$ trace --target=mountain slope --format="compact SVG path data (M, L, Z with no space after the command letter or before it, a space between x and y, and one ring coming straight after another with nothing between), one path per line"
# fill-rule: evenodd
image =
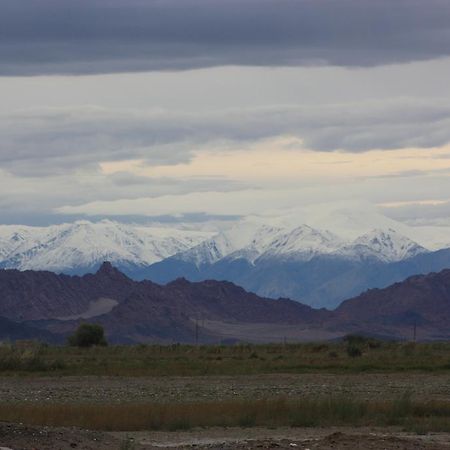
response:
M420 339L450 339L450 270L413 277L384 289L373 289L346 301L334 311L318 310L287 299L270 300L250 293L232 283L209 280L195 283L180 278L163 287L148 281L134 282L106 262L97 273L80 277L73 277L42 272L3 270L0 279L0 289L16 292L15 286L23 286L21 292L13 298L14 314L19 317L26 317L31 306L39 313L39 319L19 324L0 318L0 325L5 324L5 329L13 330L0 336L13 333L22 337L41 337L35 329L39 328L62 340L82 322L89 321L103 324L110 341L123 343L144 342L222 342L233 342L237 340L264 342L282 341L286 335L292 340L328 339L361 332L399 338L412 338L413 325L417 327ZM85 319L80 316L62 319L54 316L70 297L69 306L81 312L89 309L88 298L91 302L107 296L117 300L110 309ZM0 315L9 310L7 303L0 299ZM72 305L73 296L79 299L77 306ZM59 296L49 296L53 291Z
M326 319L330 313L324 310L318 311L290 300L272 300L262 298L228 282L208 281L193 284L181 278L165 286L161 286L149 281L136 282L131 280L108 263L104 263L96 273L83 276L58 275L48 272L0 270L0 291L6 293L0 300L0 315L17 320L25 320L59 335L67 335L80 323L87 320L96 322L104 325L111 339L117 342L179 341L192 342L195 338L196 321L208 321L209 325L202 328L202 340L216 342L221 339L216 327L225 323L234 323L244 328L250 324L275 324L279 326L311 324ZM101 299L113 300L108 309L86 317L86 313Z
M85 273L98 266L105 260L111 261L118 265L129 266L137 266L148 265L190 248L208 237L208 233L151 227L139 227L105 220L97 223L84 221L47 227L22 227L0 226L0 267L9 268L43 270L71 273Z
M337 253L343 256L356 259L369 259L378 260L384 262L394 262L408 259L422 253L426 253L427 249L403 235L392 229L385 230L379 229L375 229L357 238L350 244L339 249Z
M389 334L411 338L413 327L418 327L421 337L437 339L448 339L450 335L450 270L444 270L438 273L431 273L427 275L419 275L411 277L402 282L394 284L384 289L372 289L352 299L345 301L336 309L333 321L336 329L355 330L361 330L384 334Z
M102 298L109 298L119 302L128 296L134 282L108 264L104 264L95 275L89 274L82 277L63 275L58 275L52 272L36 271L0 270L0 316L18 321L27 320L36 320L54 318L80 314L88 310L92 302Z
M156 282L165 283L182 276L194 281L208 279L229 280L261 296L276 298L281 296L295 299L312 306L334 308L343 300L356 295L371 287L383 287L417 273L423 273L450 267L450 251L429 252L423 247L394 230L374 230L350 242L345 242L328 232L303 226L286 233L277 232L277 236L257 258L247 259L245 251L239 254L235 252L212 263L193 263L190 257L192 249L152 265L135 276L152 279Z
M19 340L36 340L49 343L61 343L61 338L47 331L21 323L18 323L0 316L0 342L13 342Z
M276 219L247 218L216 234L163 228L131 226L109 221L94 223L84 221L44 228L24 227L0 227L0 267L24 269L43 269L70 274L82 274L97 270L103 260L108 260L131 278L139 280L148 278L158 283L166 283L180 277L195 281L210 279L231 281L264 297L288 297L316 307L335 308L341 301L374 287L383 287L412 275L450 267L450 259L444 249L433 253L410 237L416 235L421 237L422 231L369 211L352 211L340 208L331 214L311 220L318 225L326 225L326 220L333 220L338 234L322 228L298 223L304 216ZM445 239L440 230L439 239ZM427 229L427 235L435 233Z

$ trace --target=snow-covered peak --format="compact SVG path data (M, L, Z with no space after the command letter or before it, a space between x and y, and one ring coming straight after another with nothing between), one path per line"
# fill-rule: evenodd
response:
M393 262L406 259L427 251L426 249L407 237L392 229L382 230L384 229L374 229L369 232L364 234L356 239L349 245L341 249L340 253L352 257L366 259L372 258L387 262Z
M331 253L342 246L343 242L339 237L328 231L318 230L306 225L301 225L294 228L285 228L269 225L263 225L256 223L243 222L209 239L179 256L183 260L192 262L198 265L214 263L224 258L231 260L236 259L245 259L253 264L259 258L272 258L277 257L306 260L310 259L316 255Z
M94 223L86 220L45 227L13 226L0 226L0 267L38 270L69 271L96 266L106 259L114 264L147 266L172 256L198 265L213 264L223 259L244 259L253 264L262 259L278 258L302 261L307 261L317 256L324 255L354 259L374 259L386 262L400 261L427 251L424 237L416 240L415 235L433 235L432 228L420 229L396 222L373 211L352 211L340 206L329 216L321 216L317 223L328 223L330 228L299 221L305 219L314 220L313 215L295 214L273 220L267 217L252 217L239 221L218 233L160 226L143 226L123 224L109 220L104 220ZM442 241L446 237L442 231Z
M271 243L264 256L269 257L280 256L304 260L308 260L317 255L322 254L330 254L340 247L343 243L339 237L328 231L315 229L307 225L302 225L282 234Z
M95 223L87 221L78 221L71 224L56 225L48 227L20 227L6 226L0 227L0 263L2 267L11 268L60 271L71 270L81 267L89 267L97 265L105 260L117 263L148 265L190 248L209 237L210 233L153 227L133 226L110 221L103 221Z
M243 221L218 234L189 250L180 256L184 260L192 262L198 265L205 264L211 264L225 257L236 258L244 258L252 261L264 252L282 230L279 228L250 221Z

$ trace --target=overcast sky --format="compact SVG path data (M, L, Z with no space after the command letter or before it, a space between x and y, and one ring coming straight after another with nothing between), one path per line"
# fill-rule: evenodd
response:
M78 219L112 217L122 220L206 220L219 217L232 218L282 208L358 199L376 204L397 219L442 223L450 218L450 1L444 0L149 0L0 0L0 223L46 224Z

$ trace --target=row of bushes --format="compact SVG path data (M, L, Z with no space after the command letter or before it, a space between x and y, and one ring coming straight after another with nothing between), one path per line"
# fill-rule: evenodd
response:
M59 359L49 359L44 358L44 349L48 346L32 341L24 341L18 345L3 344L0 348L0 371L19 371L34 372L52 371L64 369L66 366L63 360ZM94 346L106 346L107 342L104 335L104 330L100 325L92 324L81 324L72 336L68 337L68 344L72 346L83 347L87 348Z
M14 371L37 372L43 372L61 370L67 367L62 359L48 359L43 357L43 346L35 343L32 347L23 349L12 346L4 345L0 348L0 371Z

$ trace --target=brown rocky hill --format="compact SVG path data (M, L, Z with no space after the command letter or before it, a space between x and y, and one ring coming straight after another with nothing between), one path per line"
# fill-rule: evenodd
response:
M418 339L450 339L450 270L444 270L438 273L431 273L427 275L417 275L383 289L372 289L354 298L344 301L334 312L332 329L352 332L359 331L409 339L413 337L415 327Z
M349 333L363 333L396 338L410 339L415 327L419 339L450 339L450 270L413 277L384 289L373 289L345 302L334 311L318 310L287 299L264 299L229 282L217 281L190 282L181 278L163 286L147 281L135 282L106 262L96 273L79 277L32 271L0 270L0 315L18 322L25 321L33 327L38 327L59 336L65 336L84 320L99 323L105 327L108 337L115 342L195 342L214 342L239 340L262 342L287 340L319 340L336 338Z
M80 314L87 310L92 301L102 298L112 298L120 301L127 297L135 283L109 264L105 262L96 274L88 274L81 277L71 276L44 271L36 271L0 270L0 316L17 321L47 319Z
M0 316L18 321L27 320L54 333L69 334L80 322L88 320L104 325L108 335L114 340L121 342L172 341L193 342L200 333L201 340L208 342L236 338L219 330L223 324L238 324L243 329L250 324L266 324L270 326L310 326L327 319L331 313L325 310L315 310L300 303L285 299L275 300L262 298L228 282L209 281L193 283L180 279L163 286L147 281L137 282L128 278L108 263L104 263L97 273L80 277L76 276L56 275L49 272L42 272L7 270L0 271Z

